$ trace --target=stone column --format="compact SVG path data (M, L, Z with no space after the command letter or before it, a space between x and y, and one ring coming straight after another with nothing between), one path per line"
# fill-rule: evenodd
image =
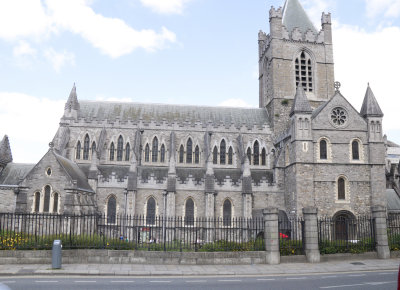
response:
M215 218L215 194L213 193L206 193L205 196L206 194L205 200L206 198L205 214L207 221L206 228L206 242L209 243L214 241L214 231L213 226L214 228L214 224L213 222Z
M374 225L374 228L376 247L379 259L390 259L390 252L388 244L387 230L386 215L386 208L383 206L374 206L371 208Z
M267 264L280 264L279 240L278 219L278 209L276 208L270 207L263 210L263 215L265 227L264 228L264 235L266 254L266 260Z
M320 254L318 242L318 237L317 212L317 208L310 207L308 208L303 208L304 226L304 230L303 228L304 233L303 240L305 253L307 258L307 261L311 263L316 263L320 262Z

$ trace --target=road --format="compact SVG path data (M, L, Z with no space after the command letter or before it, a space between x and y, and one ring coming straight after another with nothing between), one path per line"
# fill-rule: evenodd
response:
M202 289L226 289L230 290L243 289L294 289L298 290L303 289L363 289L371 289L390 290L397 289L397 271L373 271L371 272L357 272L310 275L283 275L248 277L229 276L225 277L152 277L105 277L91 276L59 277L51 276L19 277L21 276L5 277L0 277L0 283L14 290L38 289L42 290L51 289L63 290L64 289L91 289L95 290L108 289L161 289L165 290L174 289L189 289L193 290Z

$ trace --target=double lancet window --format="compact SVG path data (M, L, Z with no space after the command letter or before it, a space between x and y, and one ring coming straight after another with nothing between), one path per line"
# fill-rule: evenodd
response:
M295 59L295 71L296 87L297 87L301 84L305 91L309 92L313 92L314 88L313 87L313 68L312 61L309 55L304 51L302 51L299 56Z
M59 193L53 191L51 186L50 185L46 185L43 189L34 193L33 208L33 212L38 213L58 213L59 209L59 197L60 199Z

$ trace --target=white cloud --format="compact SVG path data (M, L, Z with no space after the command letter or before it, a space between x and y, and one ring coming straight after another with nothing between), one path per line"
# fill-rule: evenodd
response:
M185 4L193 0L141 0L141 2L144 6L148 7L154 11L158 13L165 14L181 14L183 11Z
M317 30L321 30L321 18L322 12L328 13L329 12L333 11L335 4L336 4L334 0L302 0L301 2L307 13Z
M31 46L28 42L24 41L20 41L17 46L15 46L13 50L13 54L15 57L26 56L35 56L36 54L36 50L33 48Z
M243 107L248 108L255 107L253 106L242 99L237 99L237 98L235 99L229 99L222 102L217 106L232 107Z
M52 140L58 128L59 121L63 114L63 110L65 101L57 101L31 96L25 94L6 92L0 92L0 139L5 134L9 135L14 162L22 162L37 163L48 148L48 143Z
M365 0L366 4L367 17L374 18L382 14L383 14L384 17L391 18L400 16L400 1L398 0Z
M44 57L52 64L54 69L56 72L60 72L61 68L66 65L68 64L74 66L75 64L75 56L74 54L64 50L63 52L56 52L53 48L49 48L44 51Z
M31 38L37 41L45 39L54 34L64 31L68 31L79 35L103 53L113 58L119 57L123 55L131 53L134 49L141 48L150 51L165 48L166 44L176 42L176 35L163 26L159 33L149 29L140 30L140 31L134 29L120 19L107 17L97 13L89 6L91 1L79 0L59 1L61 0L10 0L8 1L0 1L0 38L10 41L17 41L23 39Z

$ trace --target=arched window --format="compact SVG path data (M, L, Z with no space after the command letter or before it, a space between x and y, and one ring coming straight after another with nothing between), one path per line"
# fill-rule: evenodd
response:
M226 162L226 143L224 139L221 141L220 148L220 164L225 164Z
M114 224L116 221L116 200L115 196L110 196L107 203L107 223L112 224Z
M218 150L216 146L215 146L213 150L213 164L217 164L218 162Z
M254 161L253 164L255 165L259 165L259 153L260 155L259 149L259 145L258 141L255 141L254 146L254 152L253 150L254 154L253 157Z
M342 177L341 176L338 180L338 200L345 200L346 198L345 180L343 177Z
M92 155L93 157L93 155L96 150L96 143L94 140L92 143L91 149L92 153L91 151Z
M185 225L189 226L193 226L194 224L194 202L192 198L188 198L185 205Z
M352 143L352 159L354 160L358 160L360 159L359 148L359 142L356 140L355 139Z
M320 159L322 160L326 160L327 158L327 144L326 140L322 139L322 141L321 139L319 145L320 153L319 151L320 155Z
M249 161L250 166L251 164L251 150L249 147L247 150L247 157Z
M76 159L80 159L81 153L81 144L79 140L76 147Z
M156 203L154 198L152 197L150 197L147 202L146 217L146 222L147 224L152 225L155 223L156 207Z
M59 197L58 193L54 193L53 198L53 213L57 213L58 211L58 207Z
M195 164L199 164L200 156L199 146L196 146L195 151Z
M145 151L145 162L149 162L150 151L149 144L146 144Z
M230 200L228 199L226 199L223 204L223 225L226 226L231 226L232 210L232 205Z
M49 185L47 185L46 187L45 185L44 196L44 201L43 212L49 212L50 200L51 189Z
M310 56L304 51L302 51L295 61L295 69L296 87L298 87L300 83L304 90L308 92L312 92L313 90L313 73L312 62Z
M266 164L266 149L264 148L262 149L261 158L262 166L265 166Z
M89 158L89 151L90 143L90 139L88 135L87 133L84 139L84 143L83 156L83 160L88 160Z
M193 154L192 149L192 141L190 137L187 142L186 151L186 163L192 163L192 158Z
M130 159L130 145L131 144L127 143L125 149L125 161L129 161Z
M231 165L233 164L233 151L232 147L229 147L228 154L228 164Z
M158 162L158 138L156 137L153 138L152 147L152 162Z
M163 143L161 147L160 158L160 162L163 163L165 162L165 146Z
M40 210L40 192L36 192L35 195L35 199L34 204L35 204L34 208L34 212L38 213Z
M183 163L184 161L184 149L183 145L180 146L179 155L179 163Z
M117 161L122 161L123 155L123 137L120 135L118 139L117 146Z
M110 146L110 161L114 161L114 157L115 149L113 141Z

